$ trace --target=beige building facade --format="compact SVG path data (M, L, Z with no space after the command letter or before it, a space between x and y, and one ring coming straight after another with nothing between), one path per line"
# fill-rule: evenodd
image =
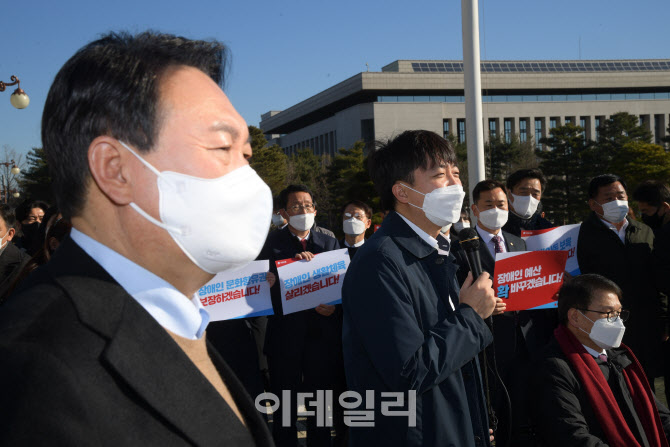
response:
M548 135L550 129L570 122L583 127L587 138L598 140L598 125L616 112L626 112L638 116L641 124L651 131L655 143L666 136L670 118L670 60L606 60L579 61L485 61L481 63L482 104L485 138L499 135L507 139L516 133L522 141L533 141L540 148L540 138ZM386 139L410 129L427 129L443 135L452 134L460 141L465 141L465 111L462 61L420 61L398 60L382 68L382 72L362 72L283 111L272 111L262 115L260 127L273 143L278 143L289 155L301 148L309 148L318 154L335 154L337 149L350 147L358 140L369 142Z

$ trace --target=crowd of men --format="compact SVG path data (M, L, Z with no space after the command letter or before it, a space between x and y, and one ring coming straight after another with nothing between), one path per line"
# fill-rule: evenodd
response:
M504 183L487 179L474 186L467 210L455 150L447 140L428 130L405 131L381 145L369 156L369 168L385 217L376 233L371 228L373 209L364 202L352 200L341 209L341 228L325 229L317 224L317 203L306 185L290 185L273 200L269 188L247 164L252 154L247 126L222 90L227 48L219 43L145 31L141 34L111 33L81 48L59 71L47 97L41 128L58 208L37 201L0 212L1 247L0 368L0 445L298 445L298 394L332 390L332 423L311 411L306 423L307 446L567 446L668 446L670 412L654 395L654 378L664 376L668 394L669 358L667 299L670 289L670 188L662 182L645 182L632 193L639 210L630 209L625 179L613 174L598 175L588 186L590 216L582 223L576 250L582 275L566 279L558 295L558 309L506 312L505 300L495 297L491 282L497 254L526 250L521 231L553 228L540 201L548 181L537 168L515 171ZM243 266L255 259L269 260L273 316L212 322L195 293L216 274ZM284 314L275 260L292 259L310 262L320 253L346 248L351 260L342 285L342 304L323 303L312 309ZM478 239L482 273L476 277L458 234ZM282 408L266 419L254 399L265 392L282 397ZM364 398L355 405L339 397L346 393Z

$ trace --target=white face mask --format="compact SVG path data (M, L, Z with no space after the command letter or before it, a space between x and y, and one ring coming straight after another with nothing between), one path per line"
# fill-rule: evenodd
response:
M228 270L242 268L258 256L266 238L272 210L272 195L270 189L248 164L218 178L205 179L170 171L160 172L124 143L121 143L157 176L160 222L133 202L129 205L150 222L166 230L188 258L204 271L213 274Z
M536 199L531 195L525 196L519 196L512 194L513 200L511 204L516 214L524 219L527 219L533 216L537 210L540 201Z
M280 227L284 225L284 218L279 214L273 214L272 217L272 225L273 223L276 227Z
M484 211L480 211L478 218L482 225L489 229L493 230L497 230L503 227L507 223L508 217L508 211L497 208L492 208Z
M470 228L470 223L467 221L461 221L453 223L453 226L456 232L459 233L465 228Z
M7 245L9 241L8 239L7 241L3 242L0 246L0 250L4 249ZM7 236L11 228L8 228L7 232L0 238L0 240Z
M350 235L359 235L365 232L366 228L365 229L366 224L362 221L352 216L351 218L343 221L343 230L345 234Z
M603 212L603 218L607 221L614 224L622 222L625 218L628 213L629 209L628 205L628 201L619 200L615 200L601 205ZM600 205L599 203L594 201L596 204Z
M452 226L452 224L451 223L444 226L440 229L441 233L444 234L448 233Z
M589 334L590 339L597 345L603 349L609 349L616 348L620 346L625 331L625 327L621 318L617 318L614 322L608 322L606 317L595 321L593 326ZM580 311L584 317L593 322L587 317ZM580 328L579 329L586 333L587 332Z
M298 215L290 216L289 221L290 225L295 229L299 231L306 231L312 228L314 223L315 213L307 213Z
M427 218L433 223L441 227L459 220L465 193L461 185L452 185L435 189L428 194L424 194L406 185L400 184L411 190L425 196L422 208L411 203L410 205L423 210Z

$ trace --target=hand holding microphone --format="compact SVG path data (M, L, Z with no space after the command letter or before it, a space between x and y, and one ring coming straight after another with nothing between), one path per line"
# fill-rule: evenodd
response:
M497 299L495 298L492 286L492 282L488 273L482 271L481 263L479 255L479 245L480 241L476 230L472 228L465 228L458 235L461 245L466 255L471 270L462 287L459 296L460 302L471 306L475 311L479 315L484 319L489 318L496 307Z

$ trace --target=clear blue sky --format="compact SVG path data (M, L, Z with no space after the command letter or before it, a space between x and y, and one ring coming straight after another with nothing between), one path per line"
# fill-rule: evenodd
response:
M194 38L215 38L228 44L233 55L226 91L233 103L249 124L258 125L261 114L271 110L282 110L366 69L366 61L372 72L397 59L462 59L460 1L369 0L326 2L318 0L248 1L229 1L118 0L114 2L29 0L4 4L0 20L0 80L8 82L11 75L17 75L32 101L28 109L16 110L8 103L13 87L0 94L0 148L6 145L24 154L32 147L40 147L40 121L45 97L56 72L77 49L101 34L111 30L141 31L150 28ZM621 59L670 58L668 31L670 0L562 0L480 0L481 59L578 59L580 36L582 59Z

